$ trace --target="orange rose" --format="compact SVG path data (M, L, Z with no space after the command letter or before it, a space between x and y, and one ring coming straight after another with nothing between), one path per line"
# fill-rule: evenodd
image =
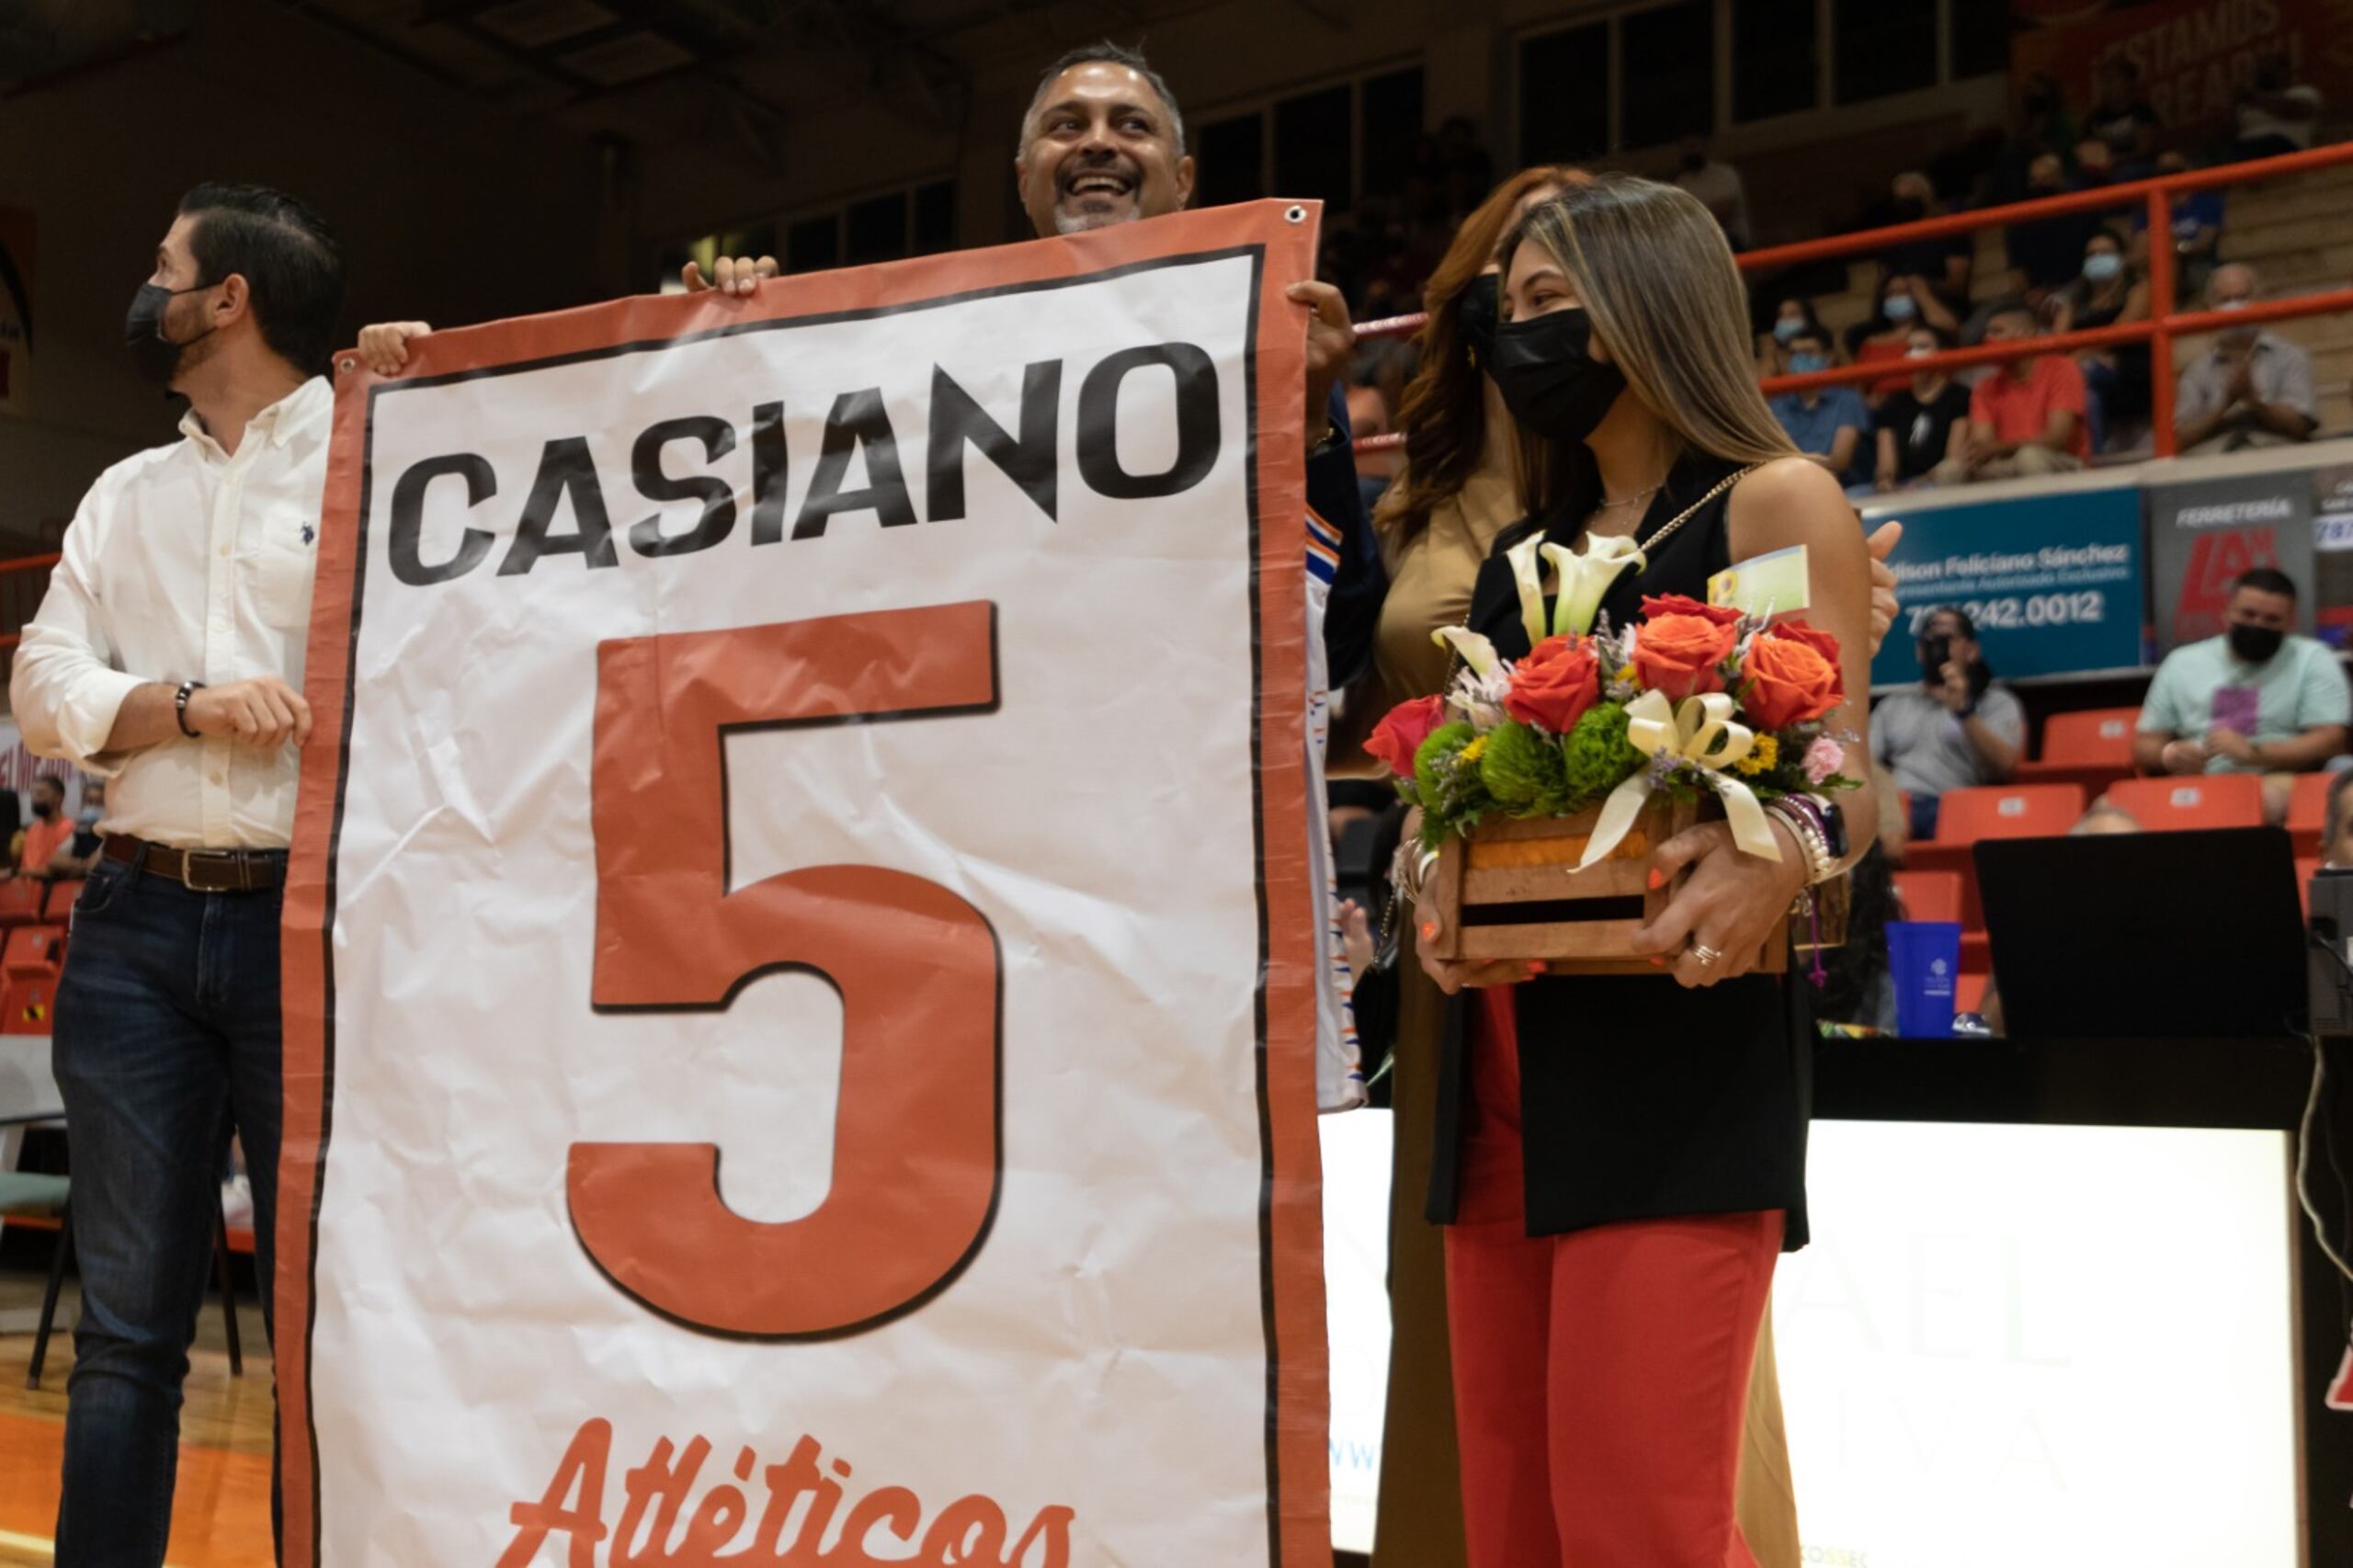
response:
M1398 704L1381 720L1365 744L1366 753L1389 764L1397 777L1413 777L1415 755L1425 739L1443 723L1444 699L1432 696Z
M1669 614L1643 621L1637 632L1632 664L1640 685L1659 690L1677 702L1689 696L1722 690L1725 683L1719 666L1730 657L1738 642L1735 625L1696 614Z
M1748 716L1762 730L1771 733L1823 717L1842 706L1845 697L1837 641L1832 635L1794 620L1772 626L1753 639L1741 666L1745 684L1741 703Z
M1543 641L1515 665L1511 684L1503 704L1507 714L1520 722L1540 726L1556 735L1566 735L1600 696L1599 661L1585 639L1560 634Z
M1732 607L1709 605L1683 595L1646 596L1643 600L1643 614L1647 619L1675 615L1695 616L1719 625L1733 625L1743 619L1743 611Z

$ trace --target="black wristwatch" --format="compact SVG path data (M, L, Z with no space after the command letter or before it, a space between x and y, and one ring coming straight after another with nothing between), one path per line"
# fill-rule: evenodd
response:
M205 683L191 679L182 683L176 690L175 698L176 721L180 731L187 738L201 738L200 733L190 727L188 717L188 709L194 691L204 688Z

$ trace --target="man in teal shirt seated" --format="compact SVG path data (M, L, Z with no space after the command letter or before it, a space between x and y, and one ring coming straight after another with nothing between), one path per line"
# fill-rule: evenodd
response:
M2223 635L2176 649L2160 666L2143 707L2134 743L2135 761L2146 774L2263 773L2267 812L2274 824L2284 820L2293 773L2318 769L2347 750L2348 723L2353 723L2353 695L2335 651L2313 639L2291 633L2298 597L2294 582L2275 569L2257 567L2234 583Z

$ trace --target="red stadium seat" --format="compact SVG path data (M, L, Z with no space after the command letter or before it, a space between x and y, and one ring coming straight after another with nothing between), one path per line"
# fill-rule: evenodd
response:
M34 880L19 877L0 883L0 927L36 922L41 918L46 890L45 884Z
M2120 783L2109 791L2109 801L2133 817L2144 830L2160 831L2258 826L2265 824L2262 779L2254 774L2227 774L2188 777L2130 779Z
M8 931L4 947L0 945L0 972L9 981L36 978L54 979L60 970L66 932L60 925L19 926Z
M2308 919L2310 913L2310 893L2311 882L2321 868L2323 861L2318 857L2298 858L2294 866L2299 895L2303 913Z
M1982 1013L1985 994L1990 987L1992 977L1989 972L1972 972L1965 971L1955 979L1955 1009L1957 1013Z
M2112 709L2053 714L2046 722L2039 758L2019 766L2019 783L2076 783L2095 796L2134 772L2132 740L2138 718L2138 709Z
M1983 919L1977 902L1972 846L1983 839L2059 836L2067 834L2085 811L2086 792L2080 784L2062 783L1974 788L1947 792L1941 797L1936 839L1914 842L1905 852L1905 870L1956 872L1963 878L1964 970L1984 968L1982 937L1973 945L1968 934L1982 931Z
M2336 776L2328 773L2308 773L2296 776L2285 824L2294 841L2297 855L2317 857L2325 830L2326 802L2330 786Z
M54 981L48 978L11 980L0 993L0 1034L49 1035L51 1031L51 1009L54 998Z
M1894 886L1907 920L1960 922L1963 916L1963 879L1959 872L1902 870L1893 874Z
M1938 846L1967 846L1982 839L2064 835L2085 812L2086 794L2082 787L2069 783L1976 788L1949 791L1941 798L1936 843Z

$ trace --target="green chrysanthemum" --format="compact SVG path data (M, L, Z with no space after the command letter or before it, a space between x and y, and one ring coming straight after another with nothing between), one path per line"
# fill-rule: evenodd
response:
M1497 804L1515 816L1540 816L1559 813L1566 798L1566 768L1561 747L1524 724L1506 723L1491 732L1478 767L1482 781Z
M1446 787L1454 770L1455 756L1476 734L1469 722L1458 722L1440 726L1427 736L1415 754L1415 776L1416 791L1427 817L1438 817L1446 812Z
M1589 709L1559 747L1563 760L1566 810L1576 810L1597 801L1646 763L1643 754L1629 741L1625 703L1601 702Z

